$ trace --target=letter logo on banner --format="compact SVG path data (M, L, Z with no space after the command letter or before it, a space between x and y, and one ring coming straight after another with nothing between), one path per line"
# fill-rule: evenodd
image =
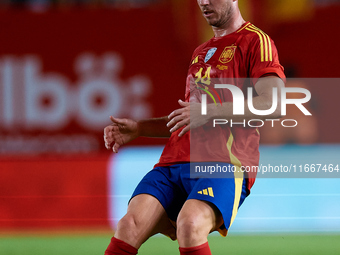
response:
M75 68L79 77L76 86L72 85L66 77L59 73L43 73L41 60L36 56L28 56L21 59L12 57L5 57L0 60L0 95L2 103L0 107L0 121L6 129L10 130L15 125L19 125L25 129L57 130L66 126L73 118L81 125L92 130L101 130L108 122L109 115L136 118L146 118L151 116L151 110L148 103L143 100L150 93L151 85L149 79L143 76L132 77L126 83L117 76L122 67L122 61L119 55L114 53L108 53L99 58L90 53L84 53L75 60Z

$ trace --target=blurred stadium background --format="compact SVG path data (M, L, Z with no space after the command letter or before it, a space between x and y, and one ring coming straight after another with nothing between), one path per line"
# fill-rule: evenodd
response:
M129 197L138 181L157 161L166 139L138 139L115 155L105 150L103 142L103 127L110 123L108 116L142 118L168 115L177 105L177 100L183 97L187 67L194 48L213 35L200 14L195 1L171 0L1 0L0 5L0 254L103 254L118 220L125 212ZM291 86L307 87L313 94L309 107L314 116L306 120L292 112L292 116L300 122L299 128L283 132L280 128L268 130L264 128L261 133L261 163L277 165L340 164L339 71L340 46L339 25L340 5L338 0L239 0L245 18L264 30L274 39L287 74ZM340 173L333 173L331 178L258 178L250 196L242 207L227 239L211 236L213 254L247 254L340 254L340 178ZM166 238L154 237L141 250L139 254L176 254L177 245ZM298 78L319 78L312 86Z

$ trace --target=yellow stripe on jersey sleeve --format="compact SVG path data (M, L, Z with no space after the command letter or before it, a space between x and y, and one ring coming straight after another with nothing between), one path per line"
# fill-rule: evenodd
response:
M251 25L251 27L257 30L264 36L266 43L268 42L269 59L269 61L272 61L272 47L270 37L265 33L264 32L253 25Z
M259 32L263 37L265 45L264 47L265 49L265 61L268 61L268 39L264 33L259 29L252 25L250 27L255 30Z
M271 41L268 35L264 33L264 32L253 25L250 25L250 26L245 29L247 30L255 33L259 36L261 49L261 62L270 61L272 61L272 48Z
M259 37L260 41L261 51L261 62L264 62L264 52L263 43L263 39L260 33L257 31L250 28L246 28L246 30L257 33Z

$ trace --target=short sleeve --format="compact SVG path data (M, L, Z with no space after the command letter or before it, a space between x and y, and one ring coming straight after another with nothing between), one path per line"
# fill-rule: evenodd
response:
M252 80L252 83L255 85L258 79L265 76L272 75L276 75L280 78L285 81L286 78L284 73L284 69L280 63L279 60L277 49L273 41L270 37L261 31L256 34L254 34L249 53L249 75Z

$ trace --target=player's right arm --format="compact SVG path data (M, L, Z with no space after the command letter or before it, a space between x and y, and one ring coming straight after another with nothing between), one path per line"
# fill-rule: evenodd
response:
M110 117L112 124L104 128L104 137L105 145L108 150L112 148L113 152L117 153L120 146L129 142L135 139L140 136L147 137L159 137L168 138L171 134L168 127L166 125L169 120L168 117L157 118L138 121L135 121L131 119L121 119Z

